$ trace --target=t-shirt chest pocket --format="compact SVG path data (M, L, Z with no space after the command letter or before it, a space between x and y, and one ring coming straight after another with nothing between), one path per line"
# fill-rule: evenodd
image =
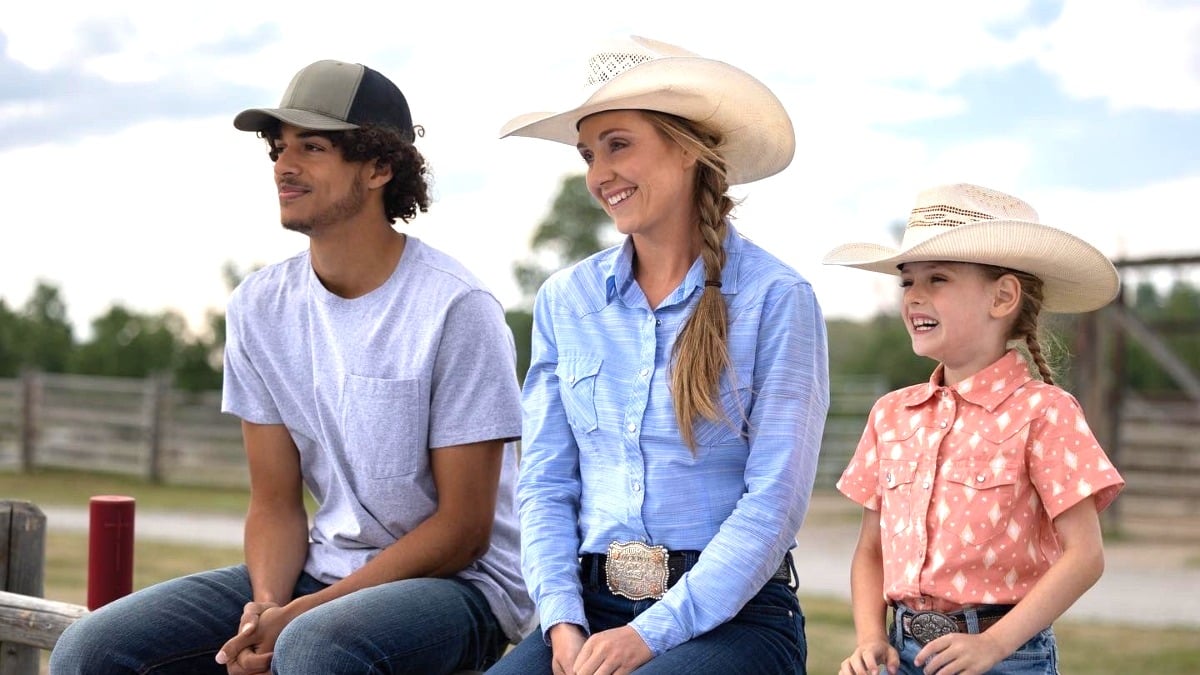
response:
M343 400L342 423L345 430L346 445L344 461L352 464L374 479L402 476L423 469L427 463L427 456L422 447L423 428L419 421L426 415L420 397L420 381L416 379L385 379L352 375L347 375Z
M602 359L592 357L563 359L556 366L556 374L559 380L560 396L568 423L576 432L587 433L595 430L598 425L598 419L595 401L595 390L597 378L602 364Z

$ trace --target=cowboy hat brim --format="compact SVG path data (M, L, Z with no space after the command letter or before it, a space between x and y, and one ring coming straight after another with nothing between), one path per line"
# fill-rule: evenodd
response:
M658 111L709 125L722 134L724 140L720 151L726 163L729 184L743 184L778 173L790 163L795 153L795 135L791 120L779 99L762 83L743 71L726 63L700 57L673 56L648 61L630 69L592 90L583 103L562 112L539 112L520 115L503 125L499 137L520 136L556 141L574 146L578 141L578 124L584 117L601 112L628 109Z
M1043 311L1062 313L1088 312L1105 306L1116 297L1120 286L1119 275L1109 259L1089 243L1067 232L1042 224L1016 220L989 220L960 225L930 237L906 249L899 249L868 243L845 244L830 251L821 261L825 264L845 266L894 275L900 274L899 266L907 262L943 261L985 264L1031 273L1042 280L1044 285Z

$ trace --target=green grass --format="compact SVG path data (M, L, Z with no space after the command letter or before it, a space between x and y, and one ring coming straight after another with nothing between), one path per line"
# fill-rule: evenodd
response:
M1158 675L1191 675L1200 671L1200 631L1193 629L1164 629L1062 621L1055 626L1060 648L1060 671L1067 674L1084 673L1100 675L1142 672ZM245 490L154 486L133 478L42 470L30 475L0 473L0 494L6 499L24 499L39 505L86 505L89 496L104 494L134 495L140 508L243 514L248 494ZM808 671L812 673L835 673L854 645L854 631L848 603L844 599L802 595L801 602L807 619L806 632L809 649ZM240 562L242 553L237 548L217 548L137 540L134 552L134 589L139 589L182 574ZM82 533L55 533L48 535L46 549L45 597L65 602L86 604L87 536ZM837 517L836 512L813 517Z
M135 497L138 509L195 511L209 513L245 515L249 494L246 488L231 488L164 485L156 485L139 478L112 474L102 474L63 470L38 469L30 473L0 472L0 493L5 499L30 501L39 506L64 506L87 507L90 497L100 495L118 495Z
M1054 629L1059 648L1059 671L1065 675L1086 673L1090 675L1126 675L1130 673L1152 673L1156 675L1194 675L1200 672L1200 632L1194 629L1174 628L1166 629L1066 621L1055 623ZM854 648L854 629L848 603L840 598L816 597L801 595L801 604L806 617L806 634L809 651L808 670L812 674L837 672L841 662Z

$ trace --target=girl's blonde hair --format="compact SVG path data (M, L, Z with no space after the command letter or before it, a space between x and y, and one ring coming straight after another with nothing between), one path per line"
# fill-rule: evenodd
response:
M1044 299L1043 282L1039 277L1029 273L993 265L981 264L987 276L994 281L1008 273L1019 280L1022 298L1018 312L1007 336L1009 340L1021 341L1026 349L1042 380L1049 384L1054 384L1053 371L1048 362L1040 334L1039 318Z
M659 132L698 158L694 194L703 244L701 255L704 263L706 283L696 307L677 338L672 355L671 388L676 419L684 443L695 453L695 421L700 417L716 421L724 417L718 402L720 377L730 364L728 349L728 309L720 285L726 254L723 244L728 230L726 218L736 204L726 193L729 187L725 162L717 151L722 141L720 134L700 123L657 111L642 111Z

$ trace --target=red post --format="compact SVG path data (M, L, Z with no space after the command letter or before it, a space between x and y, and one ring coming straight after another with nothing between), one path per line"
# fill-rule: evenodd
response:
M87 596L87 608L93 611L112 601L129 594L132 590L134 528L134 514L135 500L131 496L101 495L90 498L89 546Z

